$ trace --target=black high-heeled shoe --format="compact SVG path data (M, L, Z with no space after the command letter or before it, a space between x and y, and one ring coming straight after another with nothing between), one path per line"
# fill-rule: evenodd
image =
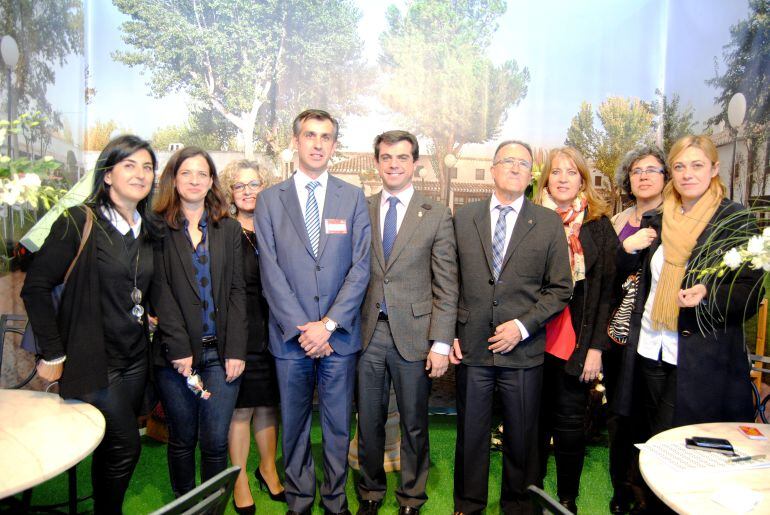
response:
M236 513L240 515L255 515L256 511L255 504L252 504L247 506L239 507L235 504L235 500L233 498L233 506Z
M286 503L285 489L277 494L273 494L270 489L260 471L258 467L254 472L255 477L260 486L260 490L267 491L268 495L273 501Z

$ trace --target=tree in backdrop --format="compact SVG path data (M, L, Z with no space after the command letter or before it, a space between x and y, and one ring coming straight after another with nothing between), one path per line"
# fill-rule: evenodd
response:
M83 136L83 150L88 151L101 151L110 141L112 133L117 129L119 129L118 123L113 120L103 121L97 120L94 124L87 128Z
M719 91L714 101L723 110L707 121L711 126L723 122L727 123L727 108L731 98L740 91L746 97L747 109L742 134L746 138L747 154L746 158L747 178L743 201L747 204L756 182L760 194L765 194L770 168L770 59L770 3L766 0L749 0L749 17L730 27L731 40L723 48L723 61L727 68L721 76L716 65L715 76L705 82Z
M482 143L496 138L511 109L526 96L529 73L527 68L520 69L514 59L497 66L485 55L498 26L496 21L506 10L505 2L498 0L415 0L408 3L404 13L392 4L387 11L387 29L380 35L381 53L379 64L386 77L380 93L384 104L400 115L405 125L419 135L429 140L429 151L439 184L447 184L449 174L443 159L450 153L458 155L465 143ZM448 192L442 188L442 199Z
M650 105L650 109L655 115L657 119L657 125L662 137L662 147L666 155L674 143L680 138L687 135L696 133L698 123L694 121L694 111L690 103L682 108L680 98L678 94L673 94L670 98L659 89L656 88L655 93L656 97Z
M594 167L607 177L610 185L610 192L616 204L620 199L619 191L614 179L616 170L625 154L639 144L654 142L654 113L648 104L638 99L629 99L613 96L601 103L594 114L591 103L586 102L582 103L579 111L573 118L567 133L565 144L577 148L587 158L593 161ZM594 117L600 122L602 128L595 128Z
M114 52L113 57L130 66L144 66L153 73L149 84L158 98L172 92L184 91L198 104L198 109L211 109L238 130L247 157L253 157L256 143L260 143L275 155L288 140L286 123L303 108L322 107L340 117L357 106L355 102L359 85L367 80L361 57L362 43L356 31L361 15L351 0L269 0L256 2L251 0L181 0L173 2L158 0L114 0L114 4L131 19L121 25L124 40L133 50Z
M151 137L152 144L155 148L160 150L168 148L170 144L180 143L186 146L194 146L211 150L227 150L233 147L236 134L233 126L228 124L211 122L215 113L208 112L204 113L192 112L189 116L188 121L182 124L163 127L156 130Z
M12 89L16 116L27 113L40 118L40 122L29 136L36 139L27 143L42 155L50 142L51 131L62 127L61 116L52 106L46 97L47 89L55 80L55 67L64 65L72 54L83 55L83 23L82 2L78 0L0 0L0 33L12 36L16 41L19 48L19 60L14 70ZM0 76L0 86L3 92L7 91L7 76L3 72Z

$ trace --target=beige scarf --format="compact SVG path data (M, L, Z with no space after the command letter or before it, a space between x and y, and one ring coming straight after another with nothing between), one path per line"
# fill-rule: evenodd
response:
M681 200L671 188L664 197L663 210L662 243L664 247L664 264L658 281L651 316L655 330L677 331L679 311L677 300L678 293L682 287L687 265L698 238L704 230L716 211L722 199L721 191L717 182L712 181L711 185L688 213L683 213Z

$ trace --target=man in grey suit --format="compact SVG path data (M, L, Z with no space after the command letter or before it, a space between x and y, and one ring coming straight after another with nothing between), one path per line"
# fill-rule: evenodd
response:
M425 489L429 470L428 402L432 378L441 377L447 370L450 345L454 337L458 292L455 238L450 209L415 192L412 180L420 150L415 136L405 131L389 131L377 136L374 142L374 156L383 186L383 191L368 198L372 226L371 275L362 310L362 341L364 349L358 364L359 459L361 475L358 488L361 499L359 515L375 515L386 492L387 483L383 463L385 429L391 380L394 386L401 420L401 482L396 494L400 507L399 514L416 515L427 499Z
M491 170L496 187L490 199L469 204L458 210L455 219L461 285L457 320L458 342L453 346L452 362L457 364L456 377L458 423L455 463L454 500L456 513L482 513L487 504L490 434L493 394L497 387L503 407L503 473L501 493L501 512L507 514L534 513L535 509L527 494L528 485L537 483L539 478L538 443L538 424L545 342L545 322L565 307L573 290L567 243L561 220L554 212L532 203L523 196L531 177L532 151L526 143L506 140L496 149Z
M354 386L356 360L360 347L360 307L369 276L370 223L363 191L328 174L327 165L337 145L338 123L324 110L307 110L296 117L293 127L293 143L298 153L298 170L293 176L261 193L255 212L255 225L264 293L269 305L269 348L275 359L281 402L282 426L282 444L286 475L285 488L289 514L310 514L315 496L315 469L311 453L310 432L314 390L317 383L321 420L325 477L320 490L325 513L349 514L345 492L350 415Z

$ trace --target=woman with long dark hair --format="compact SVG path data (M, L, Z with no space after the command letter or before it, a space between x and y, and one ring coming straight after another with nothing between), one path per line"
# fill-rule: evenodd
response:
M225 470L227 463L227 437L245 363L247 331L246 298L242 271L241 226L228 216L226 203L220 187L214 163L208 153L196 147L185 147L171 156L161 176L155 210L164 220L166 233L157 277L161 294L156 306L160 325L154 344L155 379L169 427L168 462L172 488L177 497L195 488L195 449L200 442L202 482Z
M121 513L124 496L140 454L141 447L137 424L148 374L148 340L147 301L149 297L154 271L154 248L159 243L161 234L150 209L157 160L149 143L135 136L125 135L110 141L97 159L92 193L86 203L69 209L53 225L50 233L28 271L21 294L42 355L37 367L40 377L48 381L59 381L61 397L86 401L101 411L106 420L105 437L94 452L91 471L95 513ZM52 302L52 290L60 284L73 261L74 265L66 283L57 315ZM82 237L87 238L78 257ZM84 234L88 222L92 228Z
M566 308L546 324L546 341L540 423L542 472L540 477L545 477L549 443L552 436L557 473L557 491L560 502L573 513L578 512L576 503L585 454L584 423L590 387L601 371L602 353L607 344L606 327L609 314L609 298L615 275L615 253L617 246L617 237L608 218L609 208L593 187L589 168L580 152L571 146L551 150L541 177L542 188L539 196L538 203L555 211L562 219L569 249L570 263L574 285L573 295Z

